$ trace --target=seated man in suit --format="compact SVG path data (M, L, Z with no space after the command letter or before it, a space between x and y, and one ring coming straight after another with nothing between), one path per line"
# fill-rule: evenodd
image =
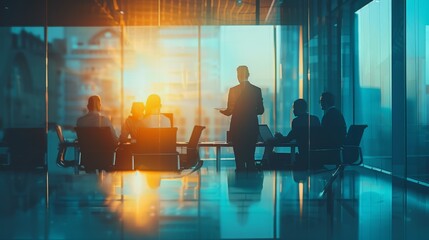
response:
M155 94L151 94L147 99L146 104L146 114L143 120L144 124L144 127L151 128L167 128L171 127L171 122L169 118L162 114L160 110L162 105L160 96Z
M105 116L102 115L100 111L101 111L101 100L100 96L96 95L92 95L94 96L89 97L87 106L88 112L87 114L81 117L77 120L76 126L79 127L108 127L110 128L115 141L117 142L118 140L116 133L111 123L110 119Z
M289 133L285 137L280 133L276 133L274 138L270 140L266 143L267 145L264 152L262 163L263 167L268 169L274 167L270 165L272 165L274 145L278 143L286 143L295 140L300 137L307 137L305 136L297 136L300 135L305 135L306 131L301 131L300 129L306 130L309 126L313 127L316 126L320 126L320 122L317 116L310 115L307 111L308 106L306 101L303 99L296 99L293 104L293 112L296 117L292 120L292 127ZM304 159L299 159L299 156L297 156L297 161L300 161ZM286 159L282 161L288 161Z
M311 160L313 168L319 168L326 164L339 164L340 160L340 153L338 150L344 143L346 136L347 131L346 126L345 120L342 114L335 106L335 102L333 93L328 92L322 92L320 99L320 104L323 111L324 109L324 114L321 123L321 127L318 134L314 130L311 138L314 138L315 140L311 139L311 148L314 149L320 148L325 149L324 151L315 151L312 155ZM331 151L325 151L327 149L334 149Z
M321 126L324 132L324 145L327 147L341 147L344 143L346 136L346 130L347 132L345 120L342 114L335 106L335 102L333 94L329 92L325 92L321 94L320 100L320 104L323 111L324 109L324 115L321 122Z

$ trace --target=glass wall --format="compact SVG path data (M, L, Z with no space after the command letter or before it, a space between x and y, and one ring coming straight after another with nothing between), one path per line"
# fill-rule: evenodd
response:
M102 99L102 113L110 118L118 135L121 130L121 122L129 115L132 103L136 101L145 102L149 94L158 94L162 99L162 113L173 113L173 125L178 128L178 141L188 141L194 125L206 125L201 141L225 141L230 119L219 113L215 108L226 107L229 88L237 85L236 68L240 65L248 65L250 73L249 81L262 89L265 111L259 122L268 124L272 130L290 131L291 103L303 93L302 53L302 38L299 26L197 26L147 27L126 27L124 33L123 79L121 75L121 29L117 27L54 27L48 29L53 53L49 63L50 76L49 83L49 121L63 126L65 137L71 139L76 137L73 131L77 118L86 113L87 98L92 95L100 95ZM223 157L233 157L232 150L224 151ZM211 158L213 154L207 148L205 158ZM274 119L275 113L278 117L276 126ZM277 97L278 106L273 105ZM123 98L123 110L121 104Z
M392 143L392 117L391 56L391 0L381 0L379 1L373 1L362 8L355 13L356 48L355 85L355 122L368 125L361 144L365 156L364 164L385 170L391 171Z
M276 47L277 69L276 97L276 122L275 126L277 131L286 134L290 131L291 126L291 122L294 117L292 110L293 101L304 96L303 50L303 37L302 28L299 26L278 26L276 29Z
M429 6L429 2L422 0L412 0L406 2L406 23L406 50L407 95L407 174L409 178L419 181L429 182L429 176L428 172L429 166L429 104L429 61L429 16L425 13Z
M46 71L45 65L46 53L46 47L44 39L44 27L1 27L0 33L0 76L0 164L14 168L45 168L46 152Z
M271 124L273 114L272 109L273 83L274 73L273 26L258 27L254 26L190 26L188 27L145 27L127 28L127 38L130 47L129 54L125 59L125 106L136 99L144 101L149 94L158 93L163 99L163 111L174 113L174 121L179 130L179 136L182 141L189 138L193 125L198 124L208 126L204 133L204 138L208 140L225 140L225 134L229 127L229 119L219 113L215 108L226 107L228 89L238 83L236 76L236 67L240 65L248 65L250 72L250 81L263 89L263 94L266 111L260 120Z

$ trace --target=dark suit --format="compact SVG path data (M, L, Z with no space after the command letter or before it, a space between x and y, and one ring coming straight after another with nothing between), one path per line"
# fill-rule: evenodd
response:
M264 110L261 89L253 85L249 81L245 81L234 87L230 88L228 98L228 108L223 113L228 116L231 115L230 132L234 151L237 170L251 169L255 169L254 162L255 144L256 144L259 131L258 126L258 119L257 115L263 114Z
M269 169L276 168L276 163L272 163L273 153L274 145L280 143L286 143L291 141L296 140L298 144L298 150L300 154L297 157L295 164L305 164L307 155L308 148L304 145L307 144L308 146L308 131L309 127L320 127L320 121L318 117L306 113L301 115L300 115L293 119L291 129L287 136L277 136L266 143L265 149L263 157L263 163L264 168ZM281 161L277 161L277 163L281 162L287 165L290 161L290 154L282 154L282 157Z
M321 126L324 132L324 144L329 147L338 147L343 146L346 135L346 124L343 115L336 107L332 107L326 110L321 122Z

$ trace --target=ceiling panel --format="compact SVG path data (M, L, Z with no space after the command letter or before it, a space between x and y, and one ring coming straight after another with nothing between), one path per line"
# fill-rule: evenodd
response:
M284 11L284 6L288 6L287 2L296 2L296 0L184 0L2 0L0 4L0 26L44 26L46 22L48 26L109 26L118 25L122 18L126 26L141 26L148 25L152 26L187 25L228 25L283 24L281 19L286 19L279 14Z

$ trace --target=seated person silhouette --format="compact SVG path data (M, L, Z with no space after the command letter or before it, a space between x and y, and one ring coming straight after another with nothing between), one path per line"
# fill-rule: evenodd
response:
M137 129L144 126L143 118L144 119L144 102L133 102L131 109L131 115L127 117L121 129L121 133L119 139L120 143L121 143L116 152L116 156L115 169L118 170L132 170L132 147L130 143L136 140L137 134ZM129 137L131 137L131 142L129 138Z
M143 126L137 130L137 134L136 143L133 147L134 161L134 168L142 170L158 170L163 171L170 170L174 171L177 170L178 162L178 154L176 150L176 138L177 128L171 128L171 123L170 119L161 113L161 99L159 95L152 94L147 98L145 110L145 116L143 119Z
M146 105L146 114L143 120L144 127L151 128L167 128L171 127L171 122L169 118L162 114L161 113L161 105L162 107L160 95L152 94L147 98Z
M324 114L322 118L321 125L325 135L324 140L326 147L339 147L343 145L346 137L346 125L345 120L342 114L335 106L335 102L334 95L329 92L325 92L321 94L320 100L320 104L323 111L324 109Z
M302 131L302 129L307 129L309 125L312 127L316 126L320 126L320 122L317 116L310 115L307 111L308 106L306 101L303 99L296 99L293 104L293 112L296 117L292 120L292 127L289 133L285 136L278 132L275 135L275 137L267 141L262 161L263 169L270 169L274 168L273 164L274 156L273 151L275 144L282 143L287 143L302 137L306 137L306 131ZM297 153L295 165L299 165L305 159L300 159L300 157ZM285 159L280 161L290 162L290 155L286 155ZM300 148L298 145L298 151L300 152ZM298 136L303 135L305 136Z
M109 119L101 114L101 100L100 96L96 95L89 97L87 107L88 113L78 119L76 125L83 135L79 136L79 131L78 133L79 148L82 153L85 152L82 156L81 164L83 165L86 172L95 172L96 169L101 170L110 169L112 163L110 159L113 161L114 153L113 155L114 149L103 149L103 152L96 151L92 151L97 144L96 143L114 148L117 144L118 140L116 133ZM82 132L82 128L89 128L88 130L92 128L102 128L107 126L111 132L111 140L104 137L95 136L85 131Z
M131 110L131 115L127 117L127 118L122 126L121 131L121 133L119 139L121 143L128 142L129 138L130 135L131 139L135 139L137 131L138 128L144 126L144 103L142 102L133 102Z
M343 145L346 137L346 125L345 120L342 114L335 106L335 102L334 95L329 92L322 92L320 99L320 103L321 107L324 112L321 123L320 135L316 141L310 140L313 142L315 142L313 148L337 149ZM333 151L327 151L319 152L315 157L318 162L312 161L315 168L320 167L325 164L339 164L340 160L339 150L335 150Z
M118 139L115 131L109 118L101 114L101 97L97 95L94 95L89 97L87 106L88 112L88 113L81 117L77 119L76 127L109 127L116 142L118 141Z

